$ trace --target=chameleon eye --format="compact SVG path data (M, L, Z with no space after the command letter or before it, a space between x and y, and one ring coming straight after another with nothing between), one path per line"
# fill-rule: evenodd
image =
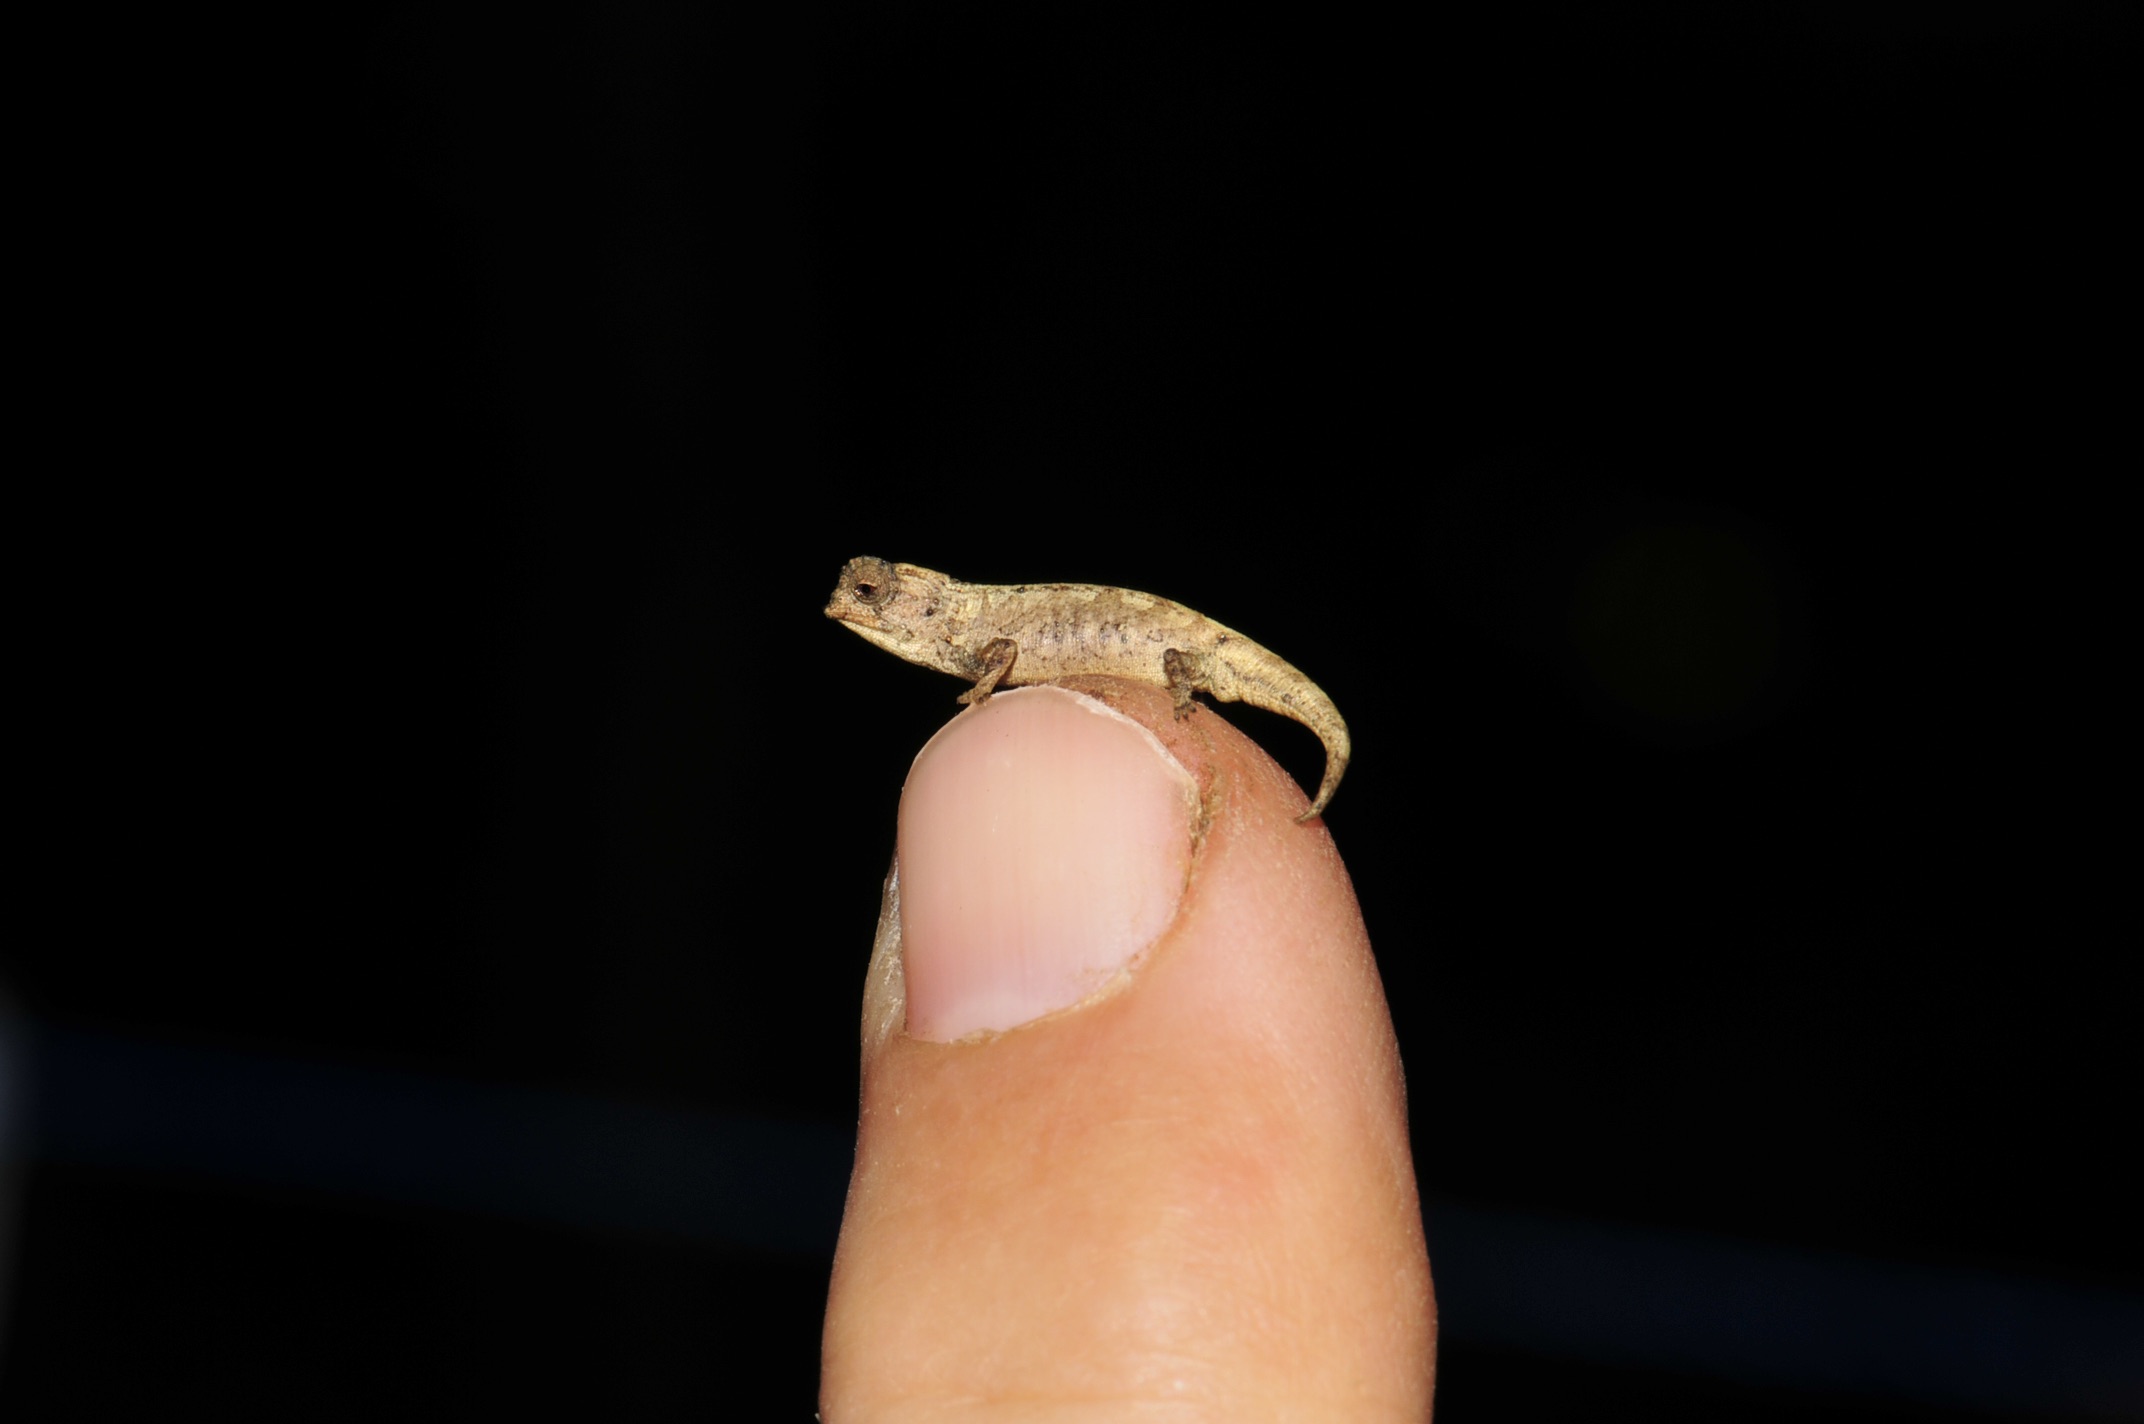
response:
M852 565L849 588L856 601L867 607L875 608L883 605L892 597L895 585L892 567L879 559L858 559Z

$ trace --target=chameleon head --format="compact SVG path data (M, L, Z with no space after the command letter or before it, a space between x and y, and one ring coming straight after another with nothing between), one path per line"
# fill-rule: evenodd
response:
M908 646L932 635L934 623L948 607L948 579L931 571L867 556L852 559L844 568L824 615L845 623L866 639L899 655Z

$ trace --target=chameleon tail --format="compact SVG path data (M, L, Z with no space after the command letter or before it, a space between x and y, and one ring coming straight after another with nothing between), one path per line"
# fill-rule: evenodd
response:
M1317 734L1326 749L1326 764L1321 784L1307 811L1297 819L1301 823L1316 819L1331 800L1346 769L1352 749L1348 727L1327 695L1292 665L1235 634L1217 662L1222 665L1223 676L1214 678L1215 695L1226 700L1238 700L1294 719Z

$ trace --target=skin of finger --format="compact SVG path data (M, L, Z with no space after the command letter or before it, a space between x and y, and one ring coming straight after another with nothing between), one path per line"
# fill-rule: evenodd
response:
M1329 834L1293 823L1305 798L1263 752L1208 708L1178 722L1162 690L1096 678L1069 683L1148 725L1195 775L1208 819L1178 916L1116 992L984 1041L937 1045L898 1033L898 972L873 974L865 1008L866 1044L858 1156L829 1294L821 1414L829 1421L1427 1419L1434 1360L1434 1310L1393 1032L1360 913Z

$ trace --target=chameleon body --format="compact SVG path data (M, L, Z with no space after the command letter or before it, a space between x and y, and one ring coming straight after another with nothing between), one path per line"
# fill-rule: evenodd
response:
M1241 701L1297 720L1319 736L1327 753L1323 780L1302 822L1317 817L1333 796L1350 756L1348 728L1329 698L1296 668L1248 638L1173 601L1126 589L1068 584L1001 586L967 584L928 569L863 556L847 563L825 612L868 641L908 661L972 681L960 701L980 705L1000 686L1040 684L1075 675L1115 675L1163 685L1172 692L1179 719L1194 711L1193 693L1204 692L1221 701Z

